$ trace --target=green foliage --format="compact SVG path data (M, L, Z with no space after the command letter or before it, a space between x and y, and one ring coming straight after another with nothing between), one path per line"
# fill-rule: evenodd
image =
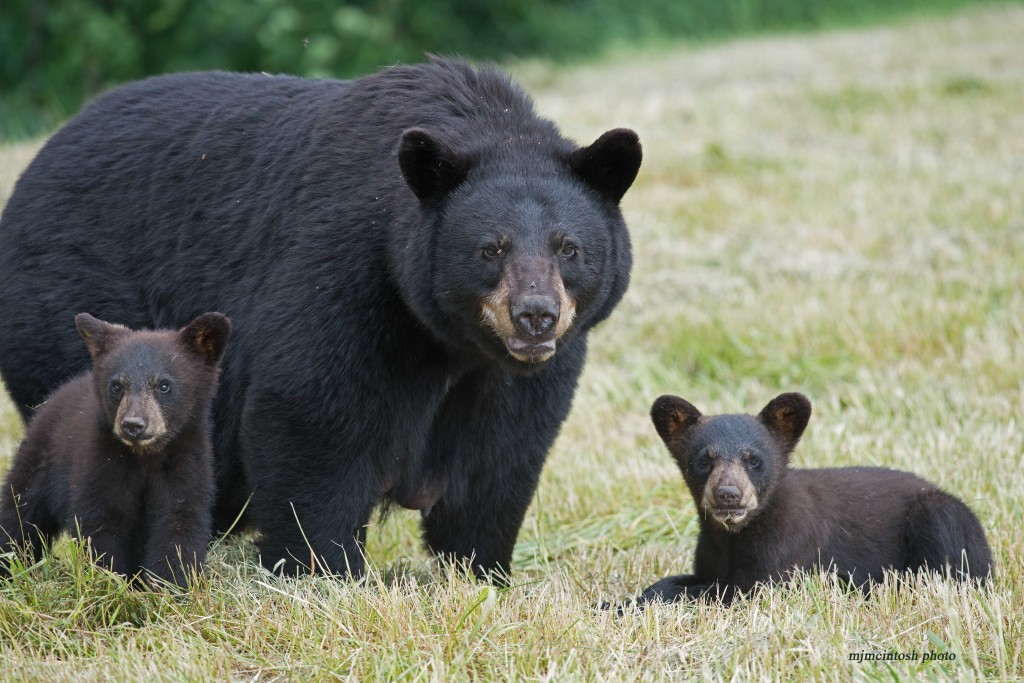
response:
M489 0L350 0L344 3L304 0L65 0L58 3L36 0L8 0L0 17L0 137L26 137L50 130L79 108L83 101L113 84L158 73L200 69L219 69L343 77L366 73L388 64L421 60L424 52L455 53L474 58L497 59L538 56L564 60L592 56L613 43L638 43L677 38L702 39L771 30L815 28L916 11L935 11L973 2L969 0L905 0L897 4L884 0L650 0Z

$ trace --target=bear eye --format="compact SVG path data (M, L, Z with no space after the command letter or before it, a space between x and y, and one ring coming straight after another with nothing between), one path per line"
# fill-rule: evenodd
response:
M118 380L111 380L109 390L111 394L116 395L120 394L122 390L122 386Z
M488 260L492 260L496 259L501 255L503 250L498 245L490 244L482 248L481 253L484 258Z
M169 392L171 387L169 382L163 381L157 386L158 392L165 394Z
M704 471L708 469L710 465L710 457L706 454L701 454L696 460L694 464L696 471Z
M560 255L568 260L570 260L574 258L578 255L579 249L575 244L567 242L562 247L560 251Z
M762 463L759 457L752 456L748 459L747 464L748 468L753 469L758 469Z

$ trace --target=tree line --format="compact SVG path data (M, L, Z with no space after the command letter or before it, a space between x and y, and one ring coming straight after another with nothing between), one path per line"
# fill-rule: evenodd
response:
M652 0L350 0L341 3L318 0L5 0L0 16L0 137L14 138L38 135L56 127L88 98L117 83L166 72L214 68L314 76L353 77L394 63L420 61L425 52L462 55L470 58L502 60L517 57L540 57L561 61L591 58L615 44L649 44L656 41L684 39L701 40L773 30L797 30L869 21L912 12L944 10L979 0Z

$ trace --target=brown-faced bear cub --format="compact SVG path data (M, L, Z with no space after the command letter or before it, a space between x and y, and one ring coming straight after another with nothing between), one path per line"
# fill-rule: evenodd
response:
M635 602L672 601L687 598L720 598L725 604L761 583L787 579L792 569L824 568L865 591L887 571L912 572L926 568L983 584L992 569L991 553L979 521L963 502L913 474L880 468L858 467L801 470L788 468L788 458L805 430L812 411L810 401L799 393L785 393L770 401L757 417L746 415L703 416L691 403L674 396L661 396L653 405L650 417L679 467L698 507L700 528L693 575L668 576L644 590Z
M92 358L92 370L61 385L35 413L0 493L0 551L13 551L26 545L34 560L61 530L90 539L92 552L103 566L133 578L141 571L183 587L189 572L201 566L211 534L214 481L210 412L218 381L218 365L231 331L229 319L220 313L204 313L180 330L135 331L80 313L74 320ZM9 572L9 564L0 558L0 572Z

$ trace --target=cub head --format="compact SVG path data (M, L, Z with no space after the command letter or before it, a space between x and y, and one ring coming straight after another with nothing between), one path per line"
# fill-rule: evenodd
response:
M219 313L204 313L180 330L134 331L124 326L105 322L84 312L75 317L76 326L92 357L92 372L98 394L114 435L133 450L140 453L157 451L188 426L194 425L207 417L218 381L218 363L224 352L231 329L229 318Z
M529 372L545 365L574 335L606 318L626 290L631 266L630 242L618 205L638 171L642 155L636 133L621 128L606 133L588 147L575 150L560 138L510 139L498 147L461 153L427 131L417 128L404 131L397 154L404 179L418 199L426 226L404 253L430 253L425 265L405 280L420 283L405 290L424 323L440 337L459 346L469 346L515 371Z
M785 393L770 401L757 416L737 414L706 416L684 399L668 395L658 398L652 406L651 417L657 431L680 468L703 521L713 521L732 534L740 531L767 505L776 484L788 465L788 458L805 430L811 414L811 403L800 393Z

